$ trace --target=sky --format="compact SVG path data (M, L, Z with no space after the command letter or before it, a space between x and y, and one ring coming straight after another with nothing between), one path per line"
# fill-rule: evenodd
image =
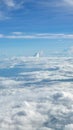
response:
M69 48L73 49L73 0L20 0L0 0L0 55L9 55L13 56L18 55L23 55L27 56L32 55L36 52L39 51L44 51L42 52L46 55L49 55L49 53L56 52L60 52L65 50Z

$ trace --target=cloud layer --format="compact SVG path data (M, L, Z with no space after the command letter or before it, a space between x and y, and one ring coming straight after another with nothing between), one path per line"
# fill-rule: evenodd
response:
M40 58L32 57L20 57L1 60L0 61L0 101L1 105L0 110L0 129L3 130L39 130L72 130L73 128L73 86L72 88L73 80L73 58L61 57L63 58L53 57L55 58L49 57L38 57Z

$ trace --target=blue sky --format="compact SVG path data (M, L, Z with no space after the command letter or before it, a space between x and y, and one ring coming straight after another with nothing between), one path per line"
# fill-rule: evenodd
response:
M49 52L59 52L64 50L72 46L73 46L73 0L20 0L0 0L0 55L32 55L37 51L42 51L47 55L49 55Z

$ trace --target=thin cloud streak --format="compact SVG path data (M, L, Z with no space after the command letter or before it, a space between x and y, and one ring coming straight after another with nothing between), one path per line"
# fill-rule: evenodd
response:
M73 39L73 34L58 34L44 33L31 34L27 34L20 32L14 32L10 35L8 35L0 34L0 38L7 39Z

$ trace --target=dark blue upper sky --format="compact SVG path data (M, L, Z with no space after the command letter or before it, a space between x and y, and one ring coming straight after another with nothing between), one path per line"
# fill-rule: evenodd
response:
M35 51L39 51L42 50L47 54L49 54L50 51L60 51L66 49L71 46L73 45L73 0L20 0L1 0L0 3L0 52L1 54L16 55L32 55Z

